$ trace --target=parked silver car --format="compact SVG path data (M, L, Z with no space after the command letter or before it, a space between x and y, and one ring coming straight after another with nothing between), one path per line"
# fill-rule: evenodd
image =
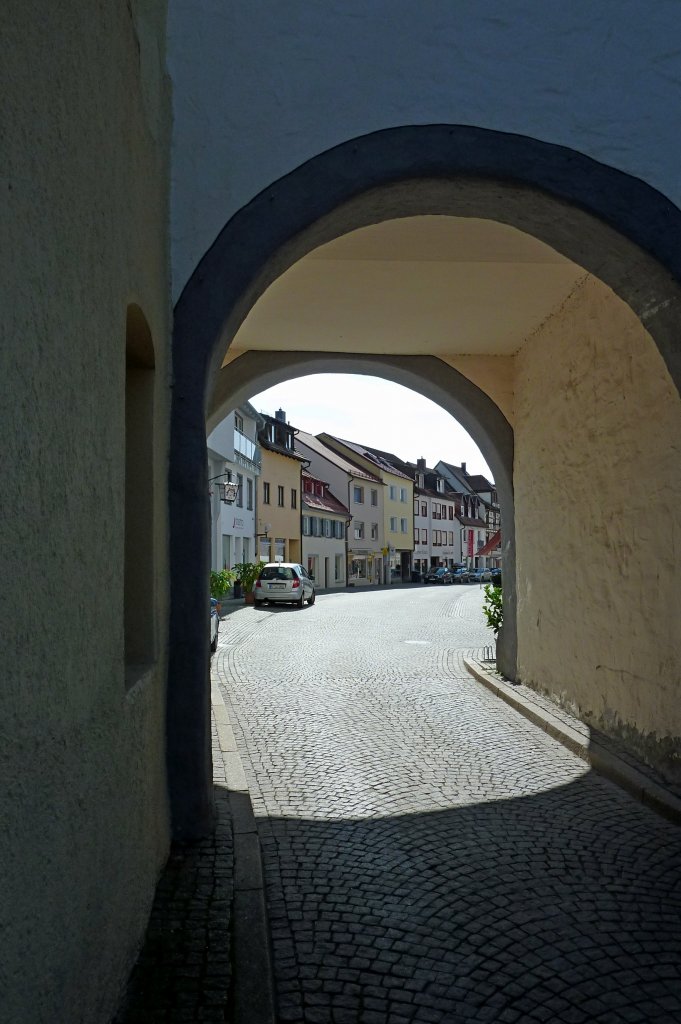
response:
M278 603L294 603L301 609L305 601L310 605L314 604L316 594L314 581L302 564L294 563L277 562L264 564L253 590L255 605L263 604L267 601Z

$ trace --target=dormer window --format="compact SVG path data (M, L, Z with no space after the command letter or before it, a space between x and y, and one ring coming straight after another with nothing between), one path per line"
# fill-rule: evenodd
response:
M443 479L439 478L437 480L437 491L440 493L444 493L445 487L445 483Z

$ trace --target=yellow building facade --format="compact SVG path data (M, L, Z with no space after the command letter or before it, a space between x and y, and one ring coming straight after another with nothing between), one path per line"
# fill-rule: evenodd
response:
M257 525L256 550L261 561L301 562L302 556L301 535L301 467L304 460L294 449L295 430L279 417L263 416L259 434L262 456L262 469L257 486Z

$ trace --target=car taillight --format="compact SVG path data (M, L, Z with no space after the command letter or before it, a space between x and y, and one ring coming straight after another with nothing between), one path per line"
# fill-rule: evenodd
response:
M262 580L258 579L255 584L256 588L261 588L261 581Z
M292 588L294 589L300 587L300 581L298 578L294 578L292 584Z

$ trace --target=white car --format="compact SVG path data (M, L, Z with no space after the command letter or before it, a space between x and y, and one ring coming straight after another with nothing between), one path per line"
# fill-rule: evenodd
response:
M263 604L267 601L278 603L292 603L302 608L305 601L310 605L314 604L315 598L315 590L314 581L302 564L294 563L278 562L265 564L262 568L253 590L255 605Z

